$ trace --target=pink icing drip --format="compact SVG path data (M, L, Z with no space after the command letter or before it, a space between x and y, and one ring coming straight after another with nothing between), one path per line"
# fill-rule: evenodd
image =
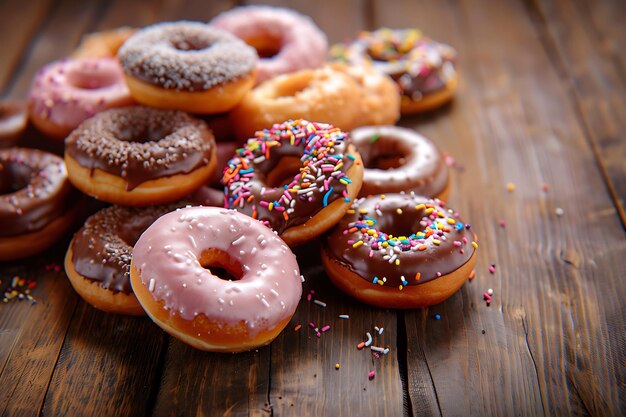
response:
M112 58L83 58L57 61L49 64L40 70L34 80L31 89L29 99L30 108L33 113L58 125L71 129L96 113L110 108L131 105L133 101L124 80L122 69L118 61Z
M231 10L218 16L211 22L212 26L229 32L243 39L252 38L258 36L270 36L282 41L281 50L275 57L259 59L257 77L257 83L281 74L293 72L303 69L320 67L324 64L327 54L328 44L326 36L314 23L311 19L294 11L287 9L259 6L248 6Z
M291 251L277 235L259 222L236 211L210 207L188 207L164 215L143 233L133 249L133 261L141 275L142 282L152 293L155 299L164 301L166 309L177 311L184 319L191 320L199 313L220 322L235 326L243 320L252 336L263 327L274 328L278 323L293 315L300 299L302 290L299 268L295 257ZM226 252L245 269L240 281L227 281L217 278L201 266L198 260L203 251L210 248L215 248Z

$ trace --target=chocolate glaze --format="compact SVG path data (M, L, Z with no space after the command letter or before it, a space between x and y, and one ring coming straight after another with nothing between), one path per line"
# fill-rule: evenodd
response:
M359 65L366 61L371 62L374 66L394 79L399 87L402 96L406 97L413 101L417 101L428 95L444 89L449 81L456 73L456 51L450 46L425 37L418 31L414 29L406 29L392 30L385 27L373 32L363 32L358 39L349 45L337 45L331 49L331 59L340 60Z
M384 285L397 288L401 285L417 285L430 281L455 270L468 261L475 250L471 243L474 237L464 224L459 231L447 222L450 217L456 222L461 221L434 200L408 194L387 194L384 198L377 196L358 200L353 207L326 238L326 246L332 258L369 282L373 282L374 277L385 281ZM390 244L383 252L375 249L373 254L370 258L371 241L354 248L353 244L359 240L362 231L343 233L351 228L353 222L364 220L366 216L376 221L374 227L378 232L408 237L427 228L419 222L430 222L435 218L450 228L450 232L443 233L439 245L434 245L433 236L425 239L416 239L416 248L422 245L426 246L424 250L403 250L396 252ZM444 217L438 217L435 213L429 217L426 213L427 207L416 210L418 204L431 204L435 211L443 213ZM390 251L395 254L400 261L399 266L382 257ZM397 211L398 207L403 211L400 215ZM416 275L419 271L420 277L416 281ZM377 206L382 215L376 213ZM455 241L461 244L455 247Z
M320 192L319 188L323 186L327 173L323 178L311 182L316 188L312 195L305 197L296 193L291 193L296 202L288 218L284 218L283 212L263 206L259 202L280 202L285 192L285 186L291 182L301 171L296 169L279 185L268 183L268 178L274 170L279 169L289 159L298 161L311 151L304 151L310 140L306 139L293 145L290 143L289 136L281 136L282 130L271 128L272 134L261 135L260 137L250 139L247 146L256 148L254 153L246 157L248 165L254 168L246 185L254 198L253 202L241 205L235 203L237 196L235 190L239 188L237 182L225 185L226 208L232 208L265 222L280 235L288 228L304 224L324 208L324 197L329 190ZM335 138L333 148L333 155L341 155L343 164L341 171L346 172L353 165L353 161L346 156L349 144L349 136L341 132L341 138ZM253 159L261 154L256 147L258 141L265 142L278 141L278 145L270 148L269 157L259 163L254 163ZM343 197L343 193L346 189L346 185L338 181L331 181L333 189L327 199L328 203ZM317 133L323 135L328 126L333 129L333 125L318 124L322 126ZM239 163L239 156L228 162L231 167ZM306 137L314 137L310 133ZM301 162L298 168L303 167Z
M122 292L126 294L132 293L130 282L130 264L133 247L140 236L154 221L164 214L185 206L187 202L183 201L166 205L138 208L115 206L108 207L89 217L82 228L75 235L71 243L73 265L76 271L85 278L99 283L102 288L108 289L114 293Z
M0 101L0 147L12 146L23 134L26 128L27 122L27 114L25 104L11 101Z
M36 231L44 227L63 214L76 202L78 194L68 181L66 168L63 159L55 155L40 150L20 148L12 148L0 151L0 236L16 236Z
M215 144L213 136L205 123L181 111L163 110L138 106L103 111L84 122L69 135L65 142L65 152L82 166L92 170L96 168L121 177L127 182L127 190L131 190L148 180L184 173L188 173L208 163Z
M448 184L448 169L443 159L440 151L434 143L413 130L395 126L369 126L355 129L351 132L352 140L360 154L365 167L362 187L360 192L360 196L407 191L413 191L417 194L433 198L441 194ZM384 169L378 166L390 162L397 162L397 166L388 166Z

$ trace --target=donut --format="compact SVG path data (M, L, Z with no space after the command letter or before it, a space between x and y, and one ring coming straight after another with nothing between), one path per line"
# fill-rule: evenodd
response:
M23 135L27 126L27 117L26 106L23 104L15 101L1 100L0 103L0 148L5 148L15 145Z
M336 45L331 48L330 55L331 59L349 62L356 65L371 64L393 78L398 85L401 95L401 112L405 115L428 111L437 108L451 100L458 84L458 75L456 69L456 51L450 46L425 37L418 29L395 29L382 28L372 32L362 32L357 40L348 45Z
M275 231L288 245L293 246L312 239L328 230L342 217L361 187L363 168L361 158L349 140L349 135L329 124L312 122L299 119L286 121L259 132L245 144L229 162L223 178L226 207L235 209L260 220Z
M197 189L208 181L214 171L216 163L214 138L205 123L183 112L157 109L140 106L133 106L121 109L114 109L102 112L84 122L68 136L65 142L65 158L70 180L79 190L100 200L115 204L137 206L161 204L178 200Z
M256 49L260 59L257 66L257 84L281 74L289 73L304 69L317 68L324 64L328 50L328 44L326 36L315 24L311 18L303 15L291 9L267 6L244 6L229 10L220 14L210 22L211 26L232 33Z
M133 28L124 26L119 28L108 30L102 32L92 33L83 36L79 45L75 51L71 55L72 58L115 58L121 45L137 30Z
M410 193L380 195L358 199L345 216L326 237L322 249L322 262L330 279L337 288L361 302L384 308L412 308L425 307L442 302L459 289L469 276L476 262L476 239L470 231L470 225L462 222L452 210L446 209L443 201L430 199Z
M440 151L434 143L413 130L396 126L369 126L355 129L351 133L353 143L361 155L364 165L363 185L359 195L364 196L388 193L398 193L402 191L412 191L416 194L443 200L447 197L449 190L449 175L448 168Z
M169 22L152 25L138 31L125 42L118 52L118 56L122 64L131 95L140 103L159 108L183 110L193 113L209 114L226 112L237 104L254 83L257 59L256 52L242 41L230 34L197 22Z
M130 283L130 262L133 246L141 234L160 216L182 206L179 203L162 206L155 206L140 208L113 206L101 210L88 218L82 228L76 232L68 248L65 259L65 271L72 285L78 294L90 304L99 309L108 312L131 315L145 315L144 311L134 295Z
M281 123L285 120L300 118L310 120L317 120L329 123L341 129L348 130L352 128L355 120L359 114L359 106L354 104L360 97L359 87L351 76L327 66L313 70L305 70L278 76L261 84L248 93L239 104L231 113L234 129L238 138L244 139L253 136L255 132L276 123Z
M68 180L66 168L62 158L40 150L21 148L0 149L0 261L20 259L39 253L58 241L72 225L80 210L79 195Z
M52 138L63 139L84 120L101 111L111 108L132 105L133 101L126 86L121 68L116 59L108 58L84 58L58 61L51 63L40 70L33 81L28 100L29 115L34 125L43 133Z
M279 237L259 222L233 210L210 207L187 207L162 216L143 233L134 247L131 265L131 283L135 294L148 315L169 334L201 350L236 352L258 348L271 342L289 322L296 309L302 293L301 277L295 256Z
M358 114L349 130L357 126L394 124L400 117L400 97L397 86L391 77L383 73L370 65L363 65L359 66L351 65L345 65L336 63L331 65L333 69L343 72L351 77L358 84L360 91L360 97L355 101L355 105L358 106Z

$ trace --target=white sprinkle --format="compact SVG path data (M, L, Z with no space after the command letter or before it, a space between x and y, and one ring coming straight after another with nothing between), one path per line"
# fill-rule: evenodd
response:
M266 298L261 298L261 302L268 308L270 307L270 304L264 299Z
M153 278L151 278L149 282L149 286L148 288L150 292L153 292L155 288L155 279Z
M197 245L193 237L194 236L189 235L189 239L191 243L193 248L197 248Z
M383 333L384 329L385 328L380 327L382 328L378 329L378 334L381 335Z
M245 236L243 235L232 241L231 245L235 246L239 244L245 240Z
M373 351L379 352L380 353L384 353L385 349L381 347L373 346L372 346L369 348Z
M487 294L491 296L491 294L492 296L494 292L493 289L489 288L487 291Z
M314 303L323 307L326 307L327 305L327 304L319 300L314 300Z
M370 346L372 342L373 338L372 340L372 336L368 331L366 334L368 339L365 343L365 346Z
M339 318L344 319L349 319L349 315L342 314L344 315L339 315Z
M279 293L272 288L271 290L270 288L270 291L273 295L278 296L279 296Z
M300 275L301 282L305 282L305 279L303 275Z
M560 217L561 216L563 216L564 212L564 211L561 207L555 209L555 214Z

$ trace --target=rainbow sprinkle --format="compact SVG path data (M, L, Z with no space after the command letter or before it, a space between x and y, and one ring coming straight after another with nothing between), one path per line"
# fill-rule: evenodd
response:
M224 171L222 181L225 187L225 207L241 211L252 216L280 233L290 224L296 223L299 218L309 218L322 208L340 198L346 202L350 201L347 189L351 181L345 173L355 160L354 156L346 153L348 135L330 124L311 122L300 119L274 124L271 128L256 132L228 163ZM282 156L293 156L297 154L302 163L299 170L288 183L273 187L263 186L263 181L266 173L279 163ZM288 148L283 152L278 152L279 148ZM299 148L297 152L289 148ZM263 164L263 172L258 168Z
M3 295L2 302L7 303L12 300L16 300L21 301L25 300L29 301L33 304L37 303L36 302L35 298L30 294L32 289L36 288L37 282L34 280L26 278L21 278L18 276L12 277L12 279L8 287L5 291Z

